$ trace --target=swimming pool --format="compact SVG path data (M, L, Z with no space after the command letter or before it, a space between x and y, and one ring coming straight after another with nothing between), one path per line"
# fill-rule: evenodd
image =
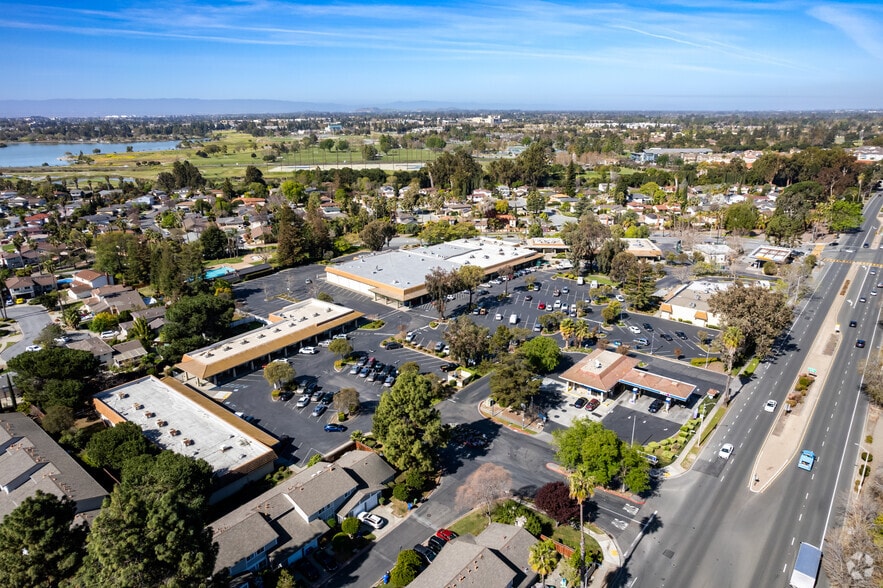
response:
M217 268L213 268L206 271L203 277L208 280L219 278L235 272L233 268L226 266L222 266Z

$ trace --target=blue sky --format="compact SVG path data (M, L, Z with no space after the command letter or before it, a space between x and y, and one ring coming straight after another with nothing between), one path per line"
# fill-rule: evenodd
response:
M104 98L204 98L274 99L365 106L424 101L456 105L535 109L619 110L630 109L772 110L883 108L883 5L875 3L723 0L693 0L646 2L499 2L387 1L293 2L282 0L139 0L124 2L70 0L65 2L7 3L0 13L0 53L3 57L1 99Z

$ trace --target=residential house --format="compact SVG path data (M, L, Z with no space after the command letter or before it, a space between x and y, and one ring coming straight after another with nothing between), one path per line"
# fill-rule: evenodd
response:
M114 284L113 277L105 272L100 272L89 269L76 271L72 276L73 280L72 285L80 285L87 286L90 290L107 286Z
M104 341L97 337L88 337L88 338L71 342L66 345L71 349L76 349L89 352L98 359L101 364L106 367L110 365L113 361L114 349Z
M113 360L114 366L118 368L137 363L140 358L147 355L147 351L139 340L135 339L136 340L126 341L112 347L113 351Z
M40 260L39 253L35 250L28 248L22 248L21 252L17 251L5 252L0 253L0 266L14 270L30 266L35 266L40 264Z
M97 514L107 493L76 461L27 415L15 412L0 414L0 514L0 521L28 498L40 491L60 497L66 496L72 500L76 510L75 523L91 521Z
M166 309L163 305L140 310L131 311L132 320L123 322L118 325L122 337L129 337L129 330L133 325L136 318L143 318L148 324L148 326L152 333L157 334L164 325Z
M133 289L122 285L111 285L91 290L91 294L89 298L85 300L84 306L89 312L96 314L103 312L108 312L112 314L119 314L124 311L130 311L143 309L147 306L139 293Z
M54 291L57 287L56 278L51 275L36 275L25 277L12 277L7 279L5 284L11 298L16 299L16 298L31 299L46 293Z
M215 566L216 573L227 567L232 577L263 568L291 565L317 547L319 538L329 529L324 521L333 516L341 520L374 507L385 484L394 477L394 470L375 453L366 451L352 451L345 454L335 463L320 462L304 470L212 524L219 551Z
M414 588L435 588L441 586L448 586L484 588L489 586L511 588L527 588L533 586L537 576L528 563L530 549L538 540L521 527L492 522L479 536L464 535L449 542L428 567L408 585Z

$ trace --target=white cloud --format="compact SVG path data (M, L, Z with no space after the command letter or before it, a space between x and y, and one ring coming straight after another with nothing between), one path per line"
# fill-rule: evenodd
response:
M883 41L880 37L883 22L880 18L874 19L869 9L860 13L853 8L839 4L837 5L823 5L812 8L808 11L809 15L838 29L856 44L873 57L883 60Z

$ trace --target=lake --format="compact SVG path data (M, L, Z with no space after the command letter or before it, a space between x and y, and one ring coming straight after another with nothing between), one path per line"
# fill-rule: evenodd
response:
M41 166L45 163L52 167L68 165L70 163L59 159L68 152L76 156L81 150L85 156L92 156L93 149L100 149L102 154L109 153L125 153L127 147L131 146L135 152L173 150L181 141L159 141L157 142L101 143L84 142L80 143L9 143L7 147L0 149L0 168Z

